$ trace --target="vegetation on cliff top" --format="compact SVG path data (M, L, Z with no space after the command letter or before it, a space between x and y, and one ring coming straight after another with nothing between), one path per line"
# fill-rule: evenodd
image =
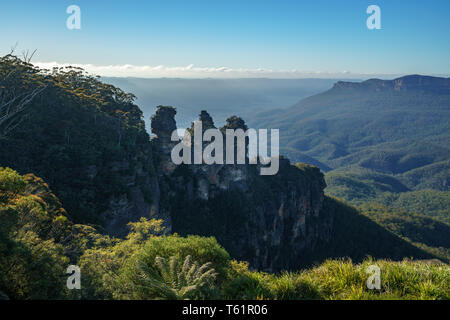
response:
M24 111L15 113L6 121L0 123L0 165L11 167L23 174L31 172L44 179L63 202L72 220L78 223L99 223L98 214L104 210L111 195L126 193L126 183L123 178L133 167L136 162L135 156L141 157L145 146L149 141L149 136L146 131L142 111L133 102L135 97L113 86L102 82L78 68L72 67L42 70L12 55L0 56L0 97L5 98L23 95L41 86L46 88L29 101ZM119 167L116 171L110 170L110 166L124 162L128 163L128 168Z

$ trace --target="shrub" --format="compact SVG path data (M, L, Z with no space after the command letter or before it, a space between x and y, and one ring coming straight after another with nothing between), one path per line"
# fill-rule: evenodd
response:
M24 191L26 186L26 183L22 176L21 176L15 171L9 168L0 167L0 203L4 203L18 194Z
M209 292L214 291L214 282L216 274L210 263L206 263L200 266L198 263L193 261L189 254L185 259L182 266L179 265L178 260L175 256L170 257L170 262L164 258L158 256L155 260L156 268L151 267L139 260L136 261L136 274L133 280L134 283L133 298L142 299L166 299L173 300L203 298L208 295Z
M189 255L196 261L201 264L211 262L213 268L217 271L219 279L224 279L230 266L230 257L223 247L219 245L214 237L205 237L195 236L181 237L177 235L169 235L171 236L156 237L149 239L141 251L138 255L138 259L150 266L155 266L155 260L157 256L168 258L174 256L179 260L183 260Z
M143 273L156 275L149 270L159 270L163 263L164 259L171 259L175 264L175 261L186 261L188 256L202 266L198 269L209 267L217 272L217 282L223 282L226 278L230 268L230 259L229 255L217 242L212 236L208 238L196 236L181 237L177 235L165 236L155 237L148 239L142 249L136 254L125 262L114 282L115 291L113 297L121 299L145 299L158 298L158 295L151 292L151 290L141 290L140 281L137 277ZM200 298L204 299L215 298L219 297L219 291L217 287L208 286L210 287L195 290L194 298ZM182 294L177 297L185 296ZM159 266L157 261L160 261Z

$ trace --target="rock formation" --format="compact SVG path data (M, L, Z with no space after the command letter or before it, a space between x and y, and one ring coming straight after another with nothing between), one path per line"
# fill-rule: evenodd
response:
M259 165L244 164L239 165L215 164L183 164L176 166L171 162L170 151L174 144L168 137L174 129L174 108L160 107L152 120L152 131L156 136L153 140L156 150L160 153L157 168L162 168L158 175L160 194L159 207L165 214L156 213L155 217L169 216L171 231L183 234L196 234L208 236L215 236L234 258L249 261L252 267L265 270L276 270L296 267L306 249L313 249L316 243L329 240L332 226L332 215L321 210L324 196L323 191L325 184L322 173L317 168L305 165L291 165L288 159L280 159L280 170L276 176L259 176ZM232 116L221 130L238 128L247 129L244 120ZM202 111L198 121L202 121L203 131L215 127L213 120L206 111ZM189 131L193 131L193 124Z

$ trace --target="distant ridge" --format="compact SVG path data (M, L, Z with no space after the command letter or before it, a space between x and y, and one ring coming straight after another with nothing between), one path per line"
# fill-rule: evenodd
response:
M391 80L371 79L361 82L337 81L331 90L348 89L357 89L381 91L417 91L439 93L444 93L450 91L450 78L437 77L418 75L409 75Z
M408 182L409 173L417 172L421 168L426 169L426 174L415 175L415 184L407 184L413 190L431 186L443 191L447 190L450 169L444 161L450 159L450 78L415 75L409 75L391 80L370 79L362 82L337 81L331 89L301 100L290 108L256 114L250 124L255 127L280 128L280 141L281 153L294 161L303 161L316 164L321 162L323 171L326 166L332 170L352 166L356 166L386 174L403 175ZM440 168L436 170L430 172L431 168ZM432 165L444 163L438 167ZM307 157L316 160L308 161Z

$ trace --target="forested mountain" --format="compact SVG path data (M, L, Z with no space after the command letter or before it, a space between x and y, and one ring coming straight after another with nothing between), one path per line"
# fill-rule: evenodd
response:
M57 193L73 221L78 222L100 223L99 212L104 212L109 205L108 200L111 196L127 192L126 183L126 171L120 166L123 161L136 161L141 158L148 158L149 136L145 129L142 112L133 102L134 97L111 85L105 84L75 68L57 69L45 72L13 56L5 56L1 61L2 92L3 101L26 95L37 87L43 88L42 92L28 103L23 109L17 110L13 101L9 120L2 123L0 129L0 165L11 167L23 173L33 173L45 179ZM148 168L143 168L143 177Z
M263 127L280 128L280 134L282 153L295 160L301 160L317 165L326 172L327 193L359 205L365 202L380 203L394 209L402 209L408 212L423 214L448 223L449 212L450 148L450 79L416 75L412 75L392 80L383 80L373 79L362 82L337 82L332 89L304 99L288 109L272 113L268 112L257 115L251 120L253 125Z
M449 211L450 203L450 198L449 191L444 191L428 188L420 188L420 185L413 188L403 178L377 172L373 170L356 167L346 167L348 168L337 169L327 173L326 178L327 187L326 192L349 202L359 205L368 202L373 202L381 204L397 209L402 209L412 213L418 213L435 218L443 222L450 223L450 217Z
M450 79L419 76L408 76L389 81L372 79L360 83L344 82L337 82L332 89L302 100L290 108L276 112L268 112L257 115L250 122L261 127L279 128L281 132L281 144L285 153L295 161L303 154L316 159L332 169L355 164L365 168L375 169L380 172L395 174L402 174L418 168L448 160L450 153ZM443 175L440 188L447 188L446 175Z

